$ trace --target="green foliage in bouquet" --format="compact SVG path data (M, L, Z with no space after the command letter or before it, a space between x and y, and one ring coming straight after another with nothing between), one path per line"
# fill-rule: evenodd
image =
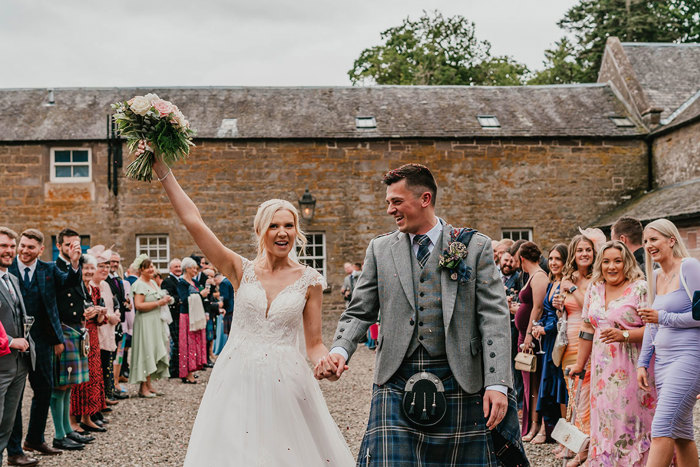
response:
M190 147L194 146L192 139L196 133L177 106L167 101L160 99L156 94L148 94L144 96L137 96L129 100L111 104L114 111L113 117L117 125L119 133L126 138L129 152L135 155L135 159L126 167L126 176L135 180L152 181L152 169L156 156L169 166L176 162L183 160L189 155Z

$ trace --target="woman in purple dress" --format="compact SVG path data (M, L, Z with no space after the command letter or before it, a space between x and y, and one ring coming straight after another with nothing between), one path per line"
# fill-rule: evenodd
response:
M515 324L519 333L518 344L521 349L530 349L534 348L532 335L533 321L538 321L542 313L543 303L549 282L548 276L539 265L541 251L534 242L525 242L515 254L520 260L523 271L529 275L529 280L519 294L520 305L515 316ZM540 427L536 410L539 381L541 377L542 360L538 354L537 371L533 373L522 371L524 390L522 420L523 441L529 442L541 433L540 439L547 440L544 423Z
M692 319L692 292L700 289L700 262L690 256L674 224L665 219L659 219L647 225L644 230L647 276L649 280L651 307L639 309L639 314L647 324L638 364L638 382L641 389L649 390L648 369L652 356L656 356L654 372L658 394L657 408L652 425L652 442L647 466L668 466L675 453L678 466L698 466L698 452L694 441L693 422L693 410L697 395L700 391L700 322ZM654 262L660 265L660 269L651 270Z

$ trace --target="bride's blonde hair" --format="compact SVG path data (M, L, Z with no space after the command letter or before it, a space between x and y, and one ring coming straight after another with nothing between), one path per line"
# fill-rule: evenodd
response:
M307 240L299 225L299 215L297 209L290 202L280 199L271 199L262 203L258 208L254 221L254 230L257 242L257 259L263 257L265 253L264 238L264 234L268 229L276 212L283 210L287 210L293 215L294 223L294 227L296 235L295 247L299 247L303 250L306 245ZM296 257L292 252L289 256Z

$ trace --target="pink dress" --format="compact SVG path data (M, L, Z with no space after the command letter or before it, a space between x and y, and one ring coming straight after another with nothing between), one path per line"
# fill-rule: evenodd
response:
M601 282L591 285L587 293L582 314L583 319L588 318L595 330L591 355L590 412L590 429L589 466L642 466L646 464L651 440L651 426L657 398L655 388L649 393L638 388L636 378L636 367L642 343L619 343L605 344L600 338L600 333L607 328L613 327L624 330L640 328L644 325L637 312L640 302L647 300L647 281L640 280L628 285L620 297L605 306L605 284ZM654 382L649 380L650 387L654 388ZM651 379L654 372L648 371Z

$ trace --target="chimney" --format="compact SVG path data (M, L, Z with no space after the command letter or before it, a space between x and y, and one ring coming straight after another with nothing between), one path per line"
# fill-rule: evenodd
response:
M642 119L645 125L651 128L658 126L660 123L660 118L663 108L655 107L650 107L642 113Z

